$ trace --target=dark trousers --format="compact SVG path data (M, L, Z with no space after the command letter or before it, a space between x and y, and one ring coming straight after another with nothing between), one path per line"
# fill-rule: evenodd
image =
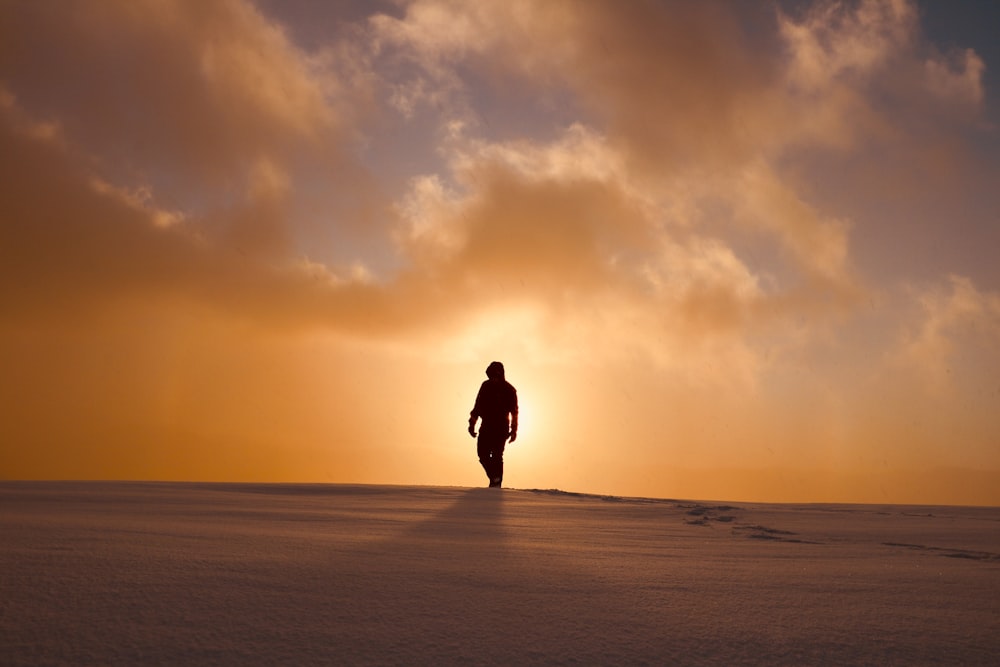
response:
M481 464L491 482L503 480L503 454L508 435L505 430L495 431L481 429L477 443L477 452Z

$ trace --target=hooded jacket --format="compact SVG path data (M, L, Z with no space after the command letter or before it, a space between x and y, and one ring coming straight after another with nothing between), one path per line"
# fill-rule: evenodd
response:
M474 422L477 417L482 419L482 430L489 432L509 434L511 429L516 431L518 416L518 407L517 396L515 388L505 380L505 374L503 364L494 360L488 367L486 371L488 379L482 383L477 396L474 407L470 414L470 422Z

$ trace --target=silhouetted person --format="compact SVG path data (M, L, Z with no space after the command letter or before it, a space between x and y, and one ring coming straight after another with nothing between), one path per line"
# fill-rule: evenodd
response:
M507 440L514 442L517 436L518 418L518 407L516 389L505 380L503 364L494 360L486 370L487 380L482 383L470 415L468 431L473 438L477 435L475 430L477 419L482 418L477 446L478 457L490 481L489 487L501 487L503 472L503 453Z

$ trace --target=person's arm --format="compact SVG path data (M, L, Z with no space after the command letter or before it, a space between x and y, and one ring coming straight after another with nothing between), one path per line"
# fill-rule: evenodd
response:
M512 386L512 398L511 423L509 441L513 442L516 440L518 428L518 404L516 390L515 391Z
M481 400L483 393L483 386L482 384L478 393L472 410L470 413L468 428L469 435L475 438L477 434L475 430L476 423L481 413Z

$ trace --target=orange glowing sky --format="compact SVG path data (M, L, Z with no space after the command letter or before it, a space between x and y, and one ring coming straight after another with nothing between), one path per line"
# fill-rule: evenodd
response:
M996 31L1000 12L985 3L852 2L490 1L426 0L371 2L122 0L118 2L0 2L0 304L0 478L236 480L478 485L484 482L465 423L487 363L502 360L522 402L522 430L507 456L509 485L646 496L781 501L1000 503L1000 154Z

